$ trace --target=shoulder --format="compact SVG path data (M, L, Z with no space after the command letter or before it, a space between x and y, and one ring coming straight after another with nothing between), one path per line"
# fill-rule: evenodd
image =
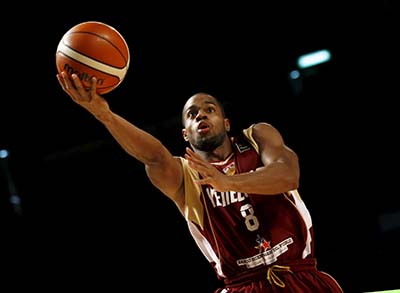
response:
M272 124L265 122L259 122L251 125L247 128L243 130L243 134L250 140L259 147L265 146L267 144L279 145L283 144L283 139L280 133Z
M187 159L183 157L179 156L175 157L180 163L181 164L184 178L185 179L189 179L189 178L197 180L198 178L198 172L190 166Z
M271 132L277 131L275 127L271 124L266 122L257 122L259 123L255 123L250 126L251 127L255 130L253 131L273 131Z
M277 129L269 123L265 122L259 122L251 125L247 128L243 130L243 134L244 133L246 137L249 137L257 140L257 137L261 137L265 135L280 135Z
M268 129L272 127L271 125L265 122L259 122L257 123L251 124L250 126L242 130L242 134L246 140L250 143L257 152L259 152L259 145L260 137L262 137L261 134L267 131L268 131ZM240 141L240 135L239 137L238 141L239 139Z

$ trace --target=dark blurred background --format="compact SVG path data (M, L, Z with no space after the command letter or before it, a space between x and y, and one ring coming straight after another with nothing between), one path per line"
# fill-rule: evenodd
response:
M288 145L298 153L302 170L300 191L313 217L319 268L333 275L347 292L366 292L399 288L397 265L399 261L400 206L398 202L397 109L398 19L398 10L394 2L345 3L325 2L290 3L254 5L195 2L186 4L116 4L111 7L81 7L80 3L59 3L57 8L32 4L25 5L26 16L22 18L18 7L9 10L9 17L19 20L14 23L4 20L2 36L3 68L3 90L0 108L0 148L2 152L0 176L1 260L3 279L16 290L26 286L44 292L76 291L141 292L165 291L172 292L212 292L220 285L210 267L189 235L184 220L173 204L149 183L142 165L122 151L101 124L69 99L56 81L55 50L63 34L74 25L87 20L102 21L115 27L125 38L131 50L131 65L124 81L106 97L114 111L156 136L176 155L183 155L185 145L181 135L180 115L183 104L189 96L199 91L209 92L224 102L234 127L233 133L257 121L269 122L279 129ZM329 49L332 57L330 61L299 72L300 79L290 79L299 56L320 49Z

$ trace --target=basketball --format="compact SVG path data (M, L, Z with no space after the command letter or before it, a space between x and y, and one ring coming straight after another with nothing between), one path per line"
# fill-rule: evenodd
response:
M76 25L66 32L61 39L58 45L56 53L56 65L58 73L64 71L68 74L76 73L79 77L82 83L85 88L90 88L90 82L93 76L97 78L97 94L105 94L110 92L118 86L124 79L128 70L130 61L130 52L126 41L122 35L114 28L107 24L95 21L88 21Z

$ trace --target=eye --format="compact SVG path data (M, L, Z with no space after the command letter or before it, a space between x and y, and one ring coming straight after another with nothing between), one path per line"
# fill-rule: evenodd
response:
M215 108L213 107L208 107L206 110L207 113L211 113L215 112Z
M192 110L190 111L188 111L187 114L187 118L191 119L195 117L196 117L197 113L196 111Z

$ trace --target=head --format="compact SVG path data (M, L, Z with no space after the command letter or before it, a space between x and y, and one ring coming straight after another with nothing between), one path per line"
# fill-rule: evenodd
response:
M183 107L182 116L182 122L183 126L182 133L185 140L195 149L206 152L210 152L222 145L227 140L229 140L228 132L230 131L230 124L229 120L225 115L225 111L221 103L214 97L205 93L197 93L189 98Z

